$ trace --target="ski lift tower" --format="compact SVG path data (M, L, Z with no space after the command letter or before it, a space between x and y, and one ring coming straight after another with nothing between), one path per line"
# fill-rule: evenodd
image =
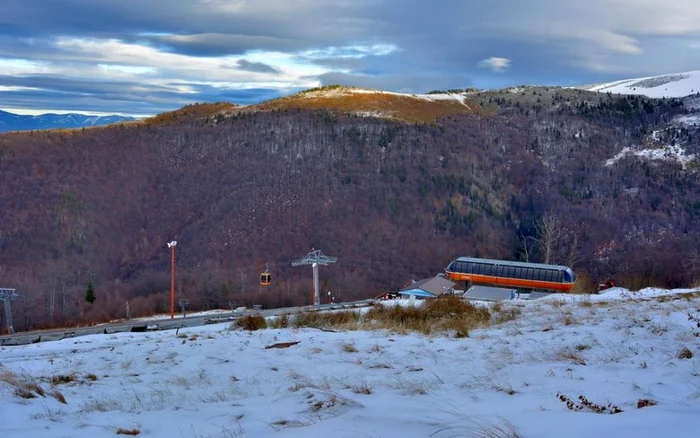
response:
M308 265L312 265L313 273L314 294L313 299L313 305L320 305L318 265L326 265L337 262L337 257L330 257L322 254L321 250L314 250L309 253L303 258L292 262L292 266Z
M0 301L4 301L4 307L6 323L8 334L14 334L15 332L13 326L12 315L10 301L18 298L18 294L17 294L15 289L5 288L0 288Z

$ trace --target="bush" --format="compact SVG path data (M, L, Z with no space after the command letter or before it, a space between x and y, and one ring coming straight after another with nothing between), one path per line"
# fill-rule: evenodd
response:
M265 318L261 315L247 315L237 320L236 325L245 330L253 331L267 328L267 324Z
M350 311L328 312L321 312L315 311L313 312L307 311L298 313L294 317L293 326L296 328L304 327L325 328L352 328L357 329L362 316L358 312Z

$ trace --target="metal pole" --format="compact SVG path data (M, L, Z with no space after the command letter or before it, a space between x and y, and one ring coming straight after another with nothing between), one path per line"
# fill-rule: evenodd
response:
M11 307L9 299L4 301L5 311L5 315L8 334L10 334L10 335L15 333L13 326Z
M171 319L174 319L174 313L175 305L174 301L175 295L175 247L177 243L176 241L168 242L168 247L171 248L171 280L170 303L170 313Z
M174 292L175 286L175 247L173 244L171 247L171 280L170 303L170 307L171 319L175 318L174 317L174 300L175 296Z
M319 285L318 270L318 266L317 262L312 264L313 273L314 295L314 305L319 305L320 303Z

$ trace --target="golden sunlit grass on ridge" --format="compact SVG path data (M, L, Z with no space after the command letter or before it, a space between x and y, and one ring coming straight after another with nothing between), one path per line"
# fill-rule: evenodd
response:
M238 105L227 102L219 102L215 103L200 103L187 105L177 110L163 113L144 119L141 123L150 124L156 124L175 123L182 119L189 118L203 118L221 113L229 113L240 107Z
M425 98L406 94L391 93L366 89L361 89L339 86L330 86L303 91L293 95L275 99L247 107L242 111L259 111L296 109L325 110L387 118L399 120L411 123L419 123L432 122L441 117L459 114L473 114L478 113L478 106L469 101L461 102L456 99L436 99L432 97Z

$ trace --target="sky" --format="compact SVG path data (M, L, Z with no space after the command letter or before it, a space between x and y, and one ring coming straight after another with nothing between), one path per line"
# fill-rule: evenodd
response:
M197 102L227 101L247 105L320 85L338 84L409 93L423 93L431 90L474 87L486 89L525 84L569 86L670 73L700 70L700 11L695 0L569 0L275 0L3 0L0 18L0 109L27 114L47 111L151 115Z
M225 323L184 329L139 333L99 334L12 347L0 347L0 436L17 438L130 436L199 438L294 437L362 438L419 437L599 437L636 438L671 436L675 438L697 437L697 414L700 410L700 352L695 323L700 317L699 298L689 298L690 289L679 290L610 288L599 295L554 295L536 300L509 300L499 303L500 311L516 318L471 331L469 337L457 338L447 332L430 335L376 331L323 331L316 329L267 329L251 332L231 328ZM581 403L579 395L603 409L599 413ZM396 300L381 305L413 305L407 300ZM495 312L494 303L480 303ZM653 404L638 409L640 400Z

